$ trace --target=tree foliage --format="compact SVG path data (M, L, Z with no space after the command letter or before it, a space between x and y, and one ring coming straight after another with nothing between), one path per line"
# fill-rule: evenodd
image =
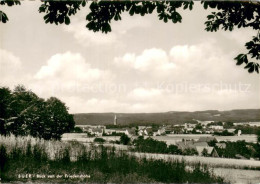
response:
M49 0L47 1L43 1L39 8L39 12L45 14L43 18L44 18L45 23L70 25L70 16L75 15L83 6L84 8L88 2L90 12L86 16L86 20L87 22L86 27L90 30L95 32L100 31L104 33L112 32L111 23L113 21L118 21L122 19L121 14L124 12L128 12L130 16L137 14L143 16L147 14L156 13L159 19L165 22L181 23L182 17L179 10L181 9L188 10L193 10L194 1L111 1L93 1L89 2L87 0L77 1L59 1ZM256 35L251 38L253 39L244 44L248 52L239 54L234 58L238 66L244 64L244 68L250 73L256 72L259 73L260 45L260 35L259 31L260 21L260 2L248 1L201 1L202 6L206 9L216 10L207 16L207 20L205 23L205 31L215 32L221 29L228 31L232 31L236 28L250 28L257 31ZM16 0L1 0L0 4L9 6L20 5L20 1ZM4 12L0 11L0 22L6 23L8 21L8 17ZM251 56L251 61L248 60Z
M120 143L122 143L124 145L128 145L129 144L131 139L125 134L122 134L120 138Z
M231 158L238 158L238 155L240 155L248 159L252 157L252 158L257 157L257 144L252 143L248 143L243 140L238 140L240 141L232 142L225 142L226 146L226 148L224 149L220 149L222 148L215 147L220 157Z
M36 94L22 86L18 86L12 91L7 88L0 88L0 107L1 111L0 116L0 122L1 130L0 134L4 134L5 135L11 133L15 135L30 135L36 137L47 139L60 139L62 134L66 132L70 132L74 127L75 123L73 119L73 116L68 113L68 109L63 102L56 98L52 97L46 100L39 98Z

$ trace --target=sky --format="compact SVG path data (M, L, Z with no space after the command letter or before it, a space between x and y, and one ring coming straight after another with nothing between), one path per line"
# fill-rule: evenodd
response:
M146 112L189 111L214 110L249 109L260 108L260 75L255 73L250 74L240 66L236 66L234 59L239 53L246 52L244 44L257 34L249 29L236 29L231 32L220 31L216 32L206 32L204 23L211 10L204 10L199 2L195 2L194 10L181 10L182 23L174 24L170 22L166 23L159 20L156 14L142 16L138 15L132 16L123 13L121 21L111 23L112 32L107 34L93 33L85 27L87 23L85 19L88 12L88 8L81 9L76 15L72 17L70 25L59 25L45 24L43 18L44 14L37 13L40 2L24 1L20 6L6 7L1 7L10 19L6 24L0 23L0 85L13 89L16 85L21 84L34 92L40 97L45 99L54 96L63 101L69 109L69 113L108 112L137 113Z

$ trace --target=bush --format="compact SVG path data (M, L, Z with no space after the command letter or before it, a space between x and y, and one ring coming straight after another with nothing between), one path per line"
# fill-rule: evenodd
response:
M120 143L122 143L124 145L128 145L130 143L130 139L126 134L122 134L120 138Z
M7 159L7 156L6 149L4 145L1 145L0 148L0 174L2 174L6 165L8 157Z
M105 139L101 138L96 138L95 137L94 142L100 143L104 143L105 141Z
M135 143L136 148L135 150L140 152L157 153L166 153L168 152L167 148L167 144L166 143L162 141L158 141L153 139L149 137L150 138L145 139L141 136L137 138L139 139L135 139L134 141L134 145Z
M179 149L178 148L176 145L171 145L168 147L168 151L167 152L171 154L180 154L183 152Z

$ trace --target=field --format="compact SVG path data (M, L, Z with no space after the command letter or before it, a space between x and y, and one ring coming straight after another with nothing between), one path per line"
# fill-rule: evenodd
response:
M260 171L258 170L249 170L239 169L221 168L214 168L213 171L217 176L220 176L227 179L230 183L239 184L255 184L260 182Z
M30 137L18 137L10 136L6 137L0 136L0 179L4 182L13 182L18 183L22 182L29 183L40 183L44 182L53 183L63 182L70 183L88 182L93 183L223 183L223 178L217 177L204 165L198 163L188 167L185 161L174 160L170 161L153 159L149 159L145 157L140 158L130 155L123 151L118 151L113 148L110 149L102 145L86 146L81 143L74 141L63 142L61 141L48 141L37 139Z
M211 136L213 135L203 134L171 134L173 135L163 136L156 136L151 138L161 141L165 141L168 145L173 144L174 144L179 141L182 141L183 138L188 139L194 139L195 141L199 139L201 137L206 137ZM94 138L95 137L88 137L87 134L83 133L67 133L62 135L62 140L66 141L69 140L76 140L82 142L93 142ZM215 136L218 142L219 141L233 141L244 140L247 142L256 142L256 135L242 135L240 136ZM106 140L108 141L106 142L112 141L119 140L119 136L103 136L102 138ZM137 138L137 136L133 136L133 138Z
M188 165L192 165L197 163L199 162L203 164L205 164L212 170L215 175L224 178L226 182L227 181L233 184L250 183L259 183L260 181L260 161L244 160L233 159L217 158L204 157L194 156L190 156L170 155L160 154L140 153L128 153L137 157L144 157L154 159L161 159L169 161L174 159L177 160L185 160L185 161ZM248 168L246 169L241 169L243 168Z
M188 139L194 139L195 141L199 139L201 137L208 137L213 135L203 134L171 134L173 135L165 136L160 136L152 137L155 139L161 141L165 141L168 145L170 144L174 144L179 141L182 141L183 138ZM256 135L248 135L244 134L246 135L236 136L213 136L216 138L218 142L223 141L230 141L232 142L240 140L244 140L247 142L251 142L256 143Z
M207 164L211 168L212 168L214 173L218 176L224 177L226 181L230 181L232 183L255 183L260 182L260 170L254 170L260 168L260 161L248 160L229 159L223 158L216 158L193 156L167 155L161 154L137 153L128 153L137 157L143 157L156 159L171 160L173 159L178 160L184 160L191 165L199 162L203 164ZM181 141L183 137L184 138L197 140L201 136L208 136L210 135L205 135L177 134L179 135L164 136L160 136L152 137L160 141L164 141L168 144L173 144L177 141ZM231 141L244 140L250 142L255 142L257 136L253 135L243 135L239 136L216 136L217 140L219 141L223 140L227 141ZM76 139L80 141L89 143L93 142L93 138L87 138L85 134L64 134L63 140L71 140ZM101 137L109 141L114 140L119 140L119 137L114 136L112 137ZM118 145L117 149L126 150L127 146L122 145ZM109 144L106 145L109 146Z
M238 169L245 168L254 170L257 169L259 170L260 168L260 161L252 160L233 159L223 158L206 157L198 156L186 156L178 155L162 154L142 153L129 153L131 152L128 153L134 155L137 157L143 157L155 159L172 160L184 160L191 165L199 162L207 165L211 168L227 168Z

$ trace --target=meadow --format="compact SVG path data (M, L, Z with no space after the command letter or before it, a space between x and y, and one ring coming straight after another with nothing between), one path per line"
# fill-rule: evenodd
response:
M172 135L162 136L156 136L152 137L152 138L157 140L166 142L167 145L174 144L177 142L182 141L183 138L188 139L193 139L196 141L201 137L209 137L213 135L207 134L170 134ZM245 140L246 142L250 142L255 143L256 141L256 135L246 134L239 136L215 136L215 137L219 142L222 141L229 141L234 142L240 140ZM96 138L94 137L88 137L86 133L66 133L62 135L62 140L67 141L72 140L76 140L82 142L94 142L92 141ZM107 142L111 141L115 141L120 139L120 136L102 136L101 138L105 139ZM139 136L134 136L131 138L135 139Z
M166 161L173 160L177 160L181 161L184 160L189 165L197 164L199 162L207 165L210 170L211 168L214 174L223 178L231 183L256 183L260 181L260 161L252 160L243 160L223 158L204 157L198 156L190 156L174 155L160 154L142 153L138 153L128 152L128 154L136 156L137 158L142 157L156 159L162 159ZM175 134L177 135L165 136L157 136L152 138L162 141L164 141L168 144L172 144L177 141L181 141L183 137L184 138L197 140L201 136L209 136L211 135L191 134ZM85 137L85 134L64 134L62 140L78 140L84 142L84 144L89 145L93 142L94 138L89 138ZM254 135L243 135L241 136L215 136L219 140L229 140L233 141L240 140L245 140L249 142L253 142L257 137ZM127 150L127 146L114 144L116 149L121 150ZM118 136L112 137L108 137L105 136L101 138L108 140L107 141L115 140L119 140ZM113 146L113 144L104 143L105 146Z
M198 163L188 167L185 161L174 160L168 161L161 159L152 159L144 157L140 157L132 156L123 151L116 151L113 147L110 149L103 146L85 145L76 141L70 141L66 142L58 141L37 139L29 136L25 137L21 137L7 136L9 137L0 136L0 146L1 180L4 182L78 182L116 183L205 183L223 183L223 178L217 177L204 165Z

